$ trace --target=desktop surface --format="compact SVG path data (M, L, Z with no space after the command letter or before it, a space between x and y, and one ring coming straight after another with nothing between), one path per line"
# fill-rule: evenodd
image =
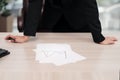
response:
M115 36L119 39L118 40L114 45L100 45L93 42L92 37L90 33L37 33L37 34L36 38L33 38L28 42L20 44L21 43L10 43L4 40L5 36L9 34L13 34L18 35L16 34L22 35L22 33L0 33L0 48L2 48L10 51L11 54L2 58L0 58L0 80L119 80L120 62L120 35L119 37L120 32L105 32L104 35L107 36ZM36 53L32 50L35 49L37 44L39 44L40 43L64 43L69 44L72 48L72 50L87 58L86 60L81 61L74 63L64 65L60 66L56 66L52 64L42 64L35 60Z

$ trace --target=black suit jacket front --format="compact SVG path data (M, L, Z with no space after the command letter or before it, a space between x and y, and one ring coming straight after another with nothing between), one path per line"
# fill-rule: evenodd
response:
M41 24L48 29L52 29L54 25L55 25L62 15L64 15L66 19L71 26L73 26L72 28L76 29L77 30L81 29L83 26L84 28L86 24L88 26L85 28L89 28L92 34L94 41L98 43L99 42L103 41L105 39L103 35L101 33L101 23L100 25L98 10L96 0L61 0L60 4L57 4L53 1L55 0L45 0L44 10L42 14L41 10L43 5L43 0L29 0L29 5L27 15L25 19L24 28L24 35L32 36L36 36L35 35L37 31L38 27L43 27L39 25Z

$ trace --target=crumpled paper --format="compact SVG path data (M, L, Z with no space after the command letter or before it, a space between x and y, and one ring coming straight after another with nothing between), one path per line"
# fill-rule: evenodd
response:
M82 56L79 54L73 51L72 50L70 45L68 44L64 44L50 43L41 43L37 45L36 49L33 50L36 52L36 58L34 58L38 61L40 62L38 63L51 63L57 66L65 65L66 64L75 63L79 61L85 60L87 58L83 56Z

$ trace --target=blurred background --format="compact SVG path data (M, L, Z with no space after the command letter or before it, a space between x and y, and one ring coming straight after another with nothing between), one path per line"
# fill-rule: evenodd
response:
M100 18L101 23L102 25L103 31L113 30L116 31L120 31L120 0L97 0L99 8ZM8 11L9 9L12 15L12 17L10 18L4 19L9 22L2 22L1 19L3 20L0 16L0 21L1 21L0 23L0 27L3 26L2 24L1 26L2 23L6 23L4 25L11 25L10 24L10 22L12 26L11 26L8 31L17 32L18 32L17 26L19 26L23 24L20 22L18 22L18 18L20 21L22 13L21 11L22 11L23 4L23 0L7 0L8 2L7 6L6 7ZM25 6L27 4L24 4L24 8ZM1 14L1 10L0 12Z

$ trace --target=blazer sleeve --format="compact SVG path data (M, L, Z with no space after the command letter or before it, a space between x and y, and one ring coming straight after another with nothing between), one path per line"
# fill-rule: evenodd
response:
M98 43L103 41L105 38L102 34L101 31L102 33L102 29L101 24L99 19L99 15L98 8L96 0L87 0L89 1L86 0L84 4L86 5L84 5L85 7L85 14L87 18L87 20L90 30L91 31L94 42Z
M105 41L105 38L102 34L102 29L101 24L99 20L96 20L96 21L89 23L89 27L92 34L92 35L94 42L99 43L103 41L104 39Z
M42 2L44 0L29 0L29 4L27 12L24 23L24 35L29 36L35 36L37 31L37 28L39 24L40 18L41 20L41 16Z

